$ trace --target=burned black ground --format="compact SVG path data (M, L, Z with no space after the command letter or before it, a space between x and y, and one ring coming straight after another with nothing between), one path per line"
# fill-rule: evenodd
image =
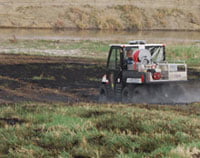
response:
M0 65L1 69L0 70L0 94L1 92L0 102L40 101L51 102L58 102L89 101L93 101L97 100L98 96L98 88L100 84L101 77L104 71L103 64L98 61L88 61L84 59L78 59L63 57L64 58L56 57L41 57L35 56L11 55L2 55L4 60Z
M99 89L101 82L101 78L105 72L105 61L100 61L92 59L63 57L28 56L26 55L12 55L0 54L0 103L8 103L28 101L45 102L79 102L83 101L90 102L98 102ZM196 102L200 100L199 94L200 88L200 72L194 68L188 68L188 74L189 82L180 85L172 84L168 84L159 88L153 85L148 92L148 94L143 93L137 93L135 102L138 103L172 103L170 104ZM162 95L161 96L161 92L166 94ZM143 95L149 96L144 98ZM140 102L141 99L144 102Z

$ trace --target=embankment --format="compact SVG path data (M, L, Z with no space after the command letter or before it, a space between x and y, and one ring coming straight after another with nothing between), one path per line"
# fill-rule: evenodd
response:
M0 5L0 27L3 28L51 28L57 29L62 28L85 29L97 29L104 30L102 29L113 30L200 30L200 4L199 0L146 0L141 1L133 0L126 0L122 1L118 0L110 0L109 2L105 0L67 0L29 0L29 3L25 0L1 0Z

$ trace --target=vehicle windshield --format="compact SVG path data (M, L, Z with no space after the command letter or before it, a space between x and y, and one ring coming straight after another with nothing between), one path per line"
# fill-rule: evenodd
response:
M151 53L152 61L155 62L163 62L165 60L164 53L164 47L162 46L145 46L145 50L146 49ZM133 53L139 49L138 47L127 47L126 50L126 52L131 49ZM127 53L125 55L127 58Z
M160 62L164 61L164 47L162 46L146 46L145 49L149 50L151 54L152 58L152 61L155 62Z

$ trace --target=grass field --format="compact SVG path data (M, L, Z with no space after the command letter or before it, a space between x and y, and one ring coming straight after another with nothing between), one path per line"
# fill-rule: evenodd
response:
M174 60L175 61L180 60L184 61L190 65L198 65L200 64L199 60L200 62L200 45L193 45L187 44L189 45L172 45L167 48L167 59L172 60L170 61Z
M200 113L200 104L198 103L187 106L178 106L140 105L104 104L87 103L69 104L63 104L27 103L19 104L1 105L0 112L0 157L64 157L80 157L84 158L89 157L94 157L98 158L109 157L127 158L132 157L164 157L179 158L200 157L200 121L199 117Z
M109 49L109 42L89 41L90 40L76 41L63 41L43 40L18 40L17 42L13 42L5 41L1 43L1 50L3 53L16 54L36 55L55 56L68 56L75 57L88 58L105 59L107 58L107 54Z
M50 103L38 101L37 96L48 92L47 100L66 92L59 89L65 86L65 82L76 84L76 87L71 88L72 94L79 96L84 93L88 93L88 87L84 85L90 83L96 84L97 77L102 70L103 61L106 61L108 49L111 41L99 42L101 41L68 41L30 40L19 40L15 41L3 41L1 44L1 51L5 53L2 57L1 70L3 76L1 76L1 91L6 89L4 99L10 100L6 93L12 92L12 95L20 93L16 102L26 93L29 98L33 93L37 101L14 103L4 103L0 104L0 157L13 157L21 158L30 157L89 158L109 158L115 157L119 158L146 157L159 158L163 157L178 158L200 158L200 103L196 103L185 105L166 105L132 104L126 105L118 103L101 104L88 102ZM200 48L199 44L189 44L171 44L167 46L167 59L173 61L184 60L192 67L193 65L199 67L200 55ZM10 54L17 54L36 55L34 56L18 56L5 56L6 53ZM76 88L80 91L81 81L82 83L83 93L73 92ZM95 60L102 65L89 65ZM74 77L73 75L77 76L76 71L81 70L79 78ZM70 62L68 57L78 57L80 58L72 58ZM53 56L61 56L66 58L57 58ZM91 77L96 73L96 78ZM82 62L78 59L84 58ZM71 77L67 72L71 72ZM34 93L29 92L34 90ZM88 66L84 65L86 62Z
M15 42L11 42L7 41L1 42L1 51L5 53L18 54L36 55L67 56L78 57L87 58L91 58L99 60L104 60L104 62L107 58L108 53L109 49L109 44L114 43L126 43L123 41L103 41L105 42L100 41L80 40L82 41L65 40L61 41L55 40L57 41L51 40L18 40ZM166 50L167 54L166 53L167 60L172 61L185 61L187 64L192 65L199 65L200 63L200 47L199 43L187 43L185 44L171 44L166 46Z

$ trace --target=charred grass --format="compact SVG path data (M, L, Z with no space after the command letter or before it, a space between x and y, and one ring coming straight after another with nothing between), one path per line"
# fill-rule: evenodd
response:
M90 101L96 99L98 94L98 89L101 77L104 71L104 68L101 62L94 60L89 60L80 58L62 57L52 57L36 56L14 55L9 55L1 54L0 87L0 103L16 102L27 101L46 101L44 102L58 101L62 102L79 101L83 99Z
M9 157L75 157L127 157L197 157L200 153L200 118L199 120L200 107L199 103L182 106L152 105L153 106L144 105L100 104L85 103L67 104L60 105L56 104L35 103L30 103L1 105L0 110L1 119L0 120L0 156ZM189 111L195 109L195 113Z

